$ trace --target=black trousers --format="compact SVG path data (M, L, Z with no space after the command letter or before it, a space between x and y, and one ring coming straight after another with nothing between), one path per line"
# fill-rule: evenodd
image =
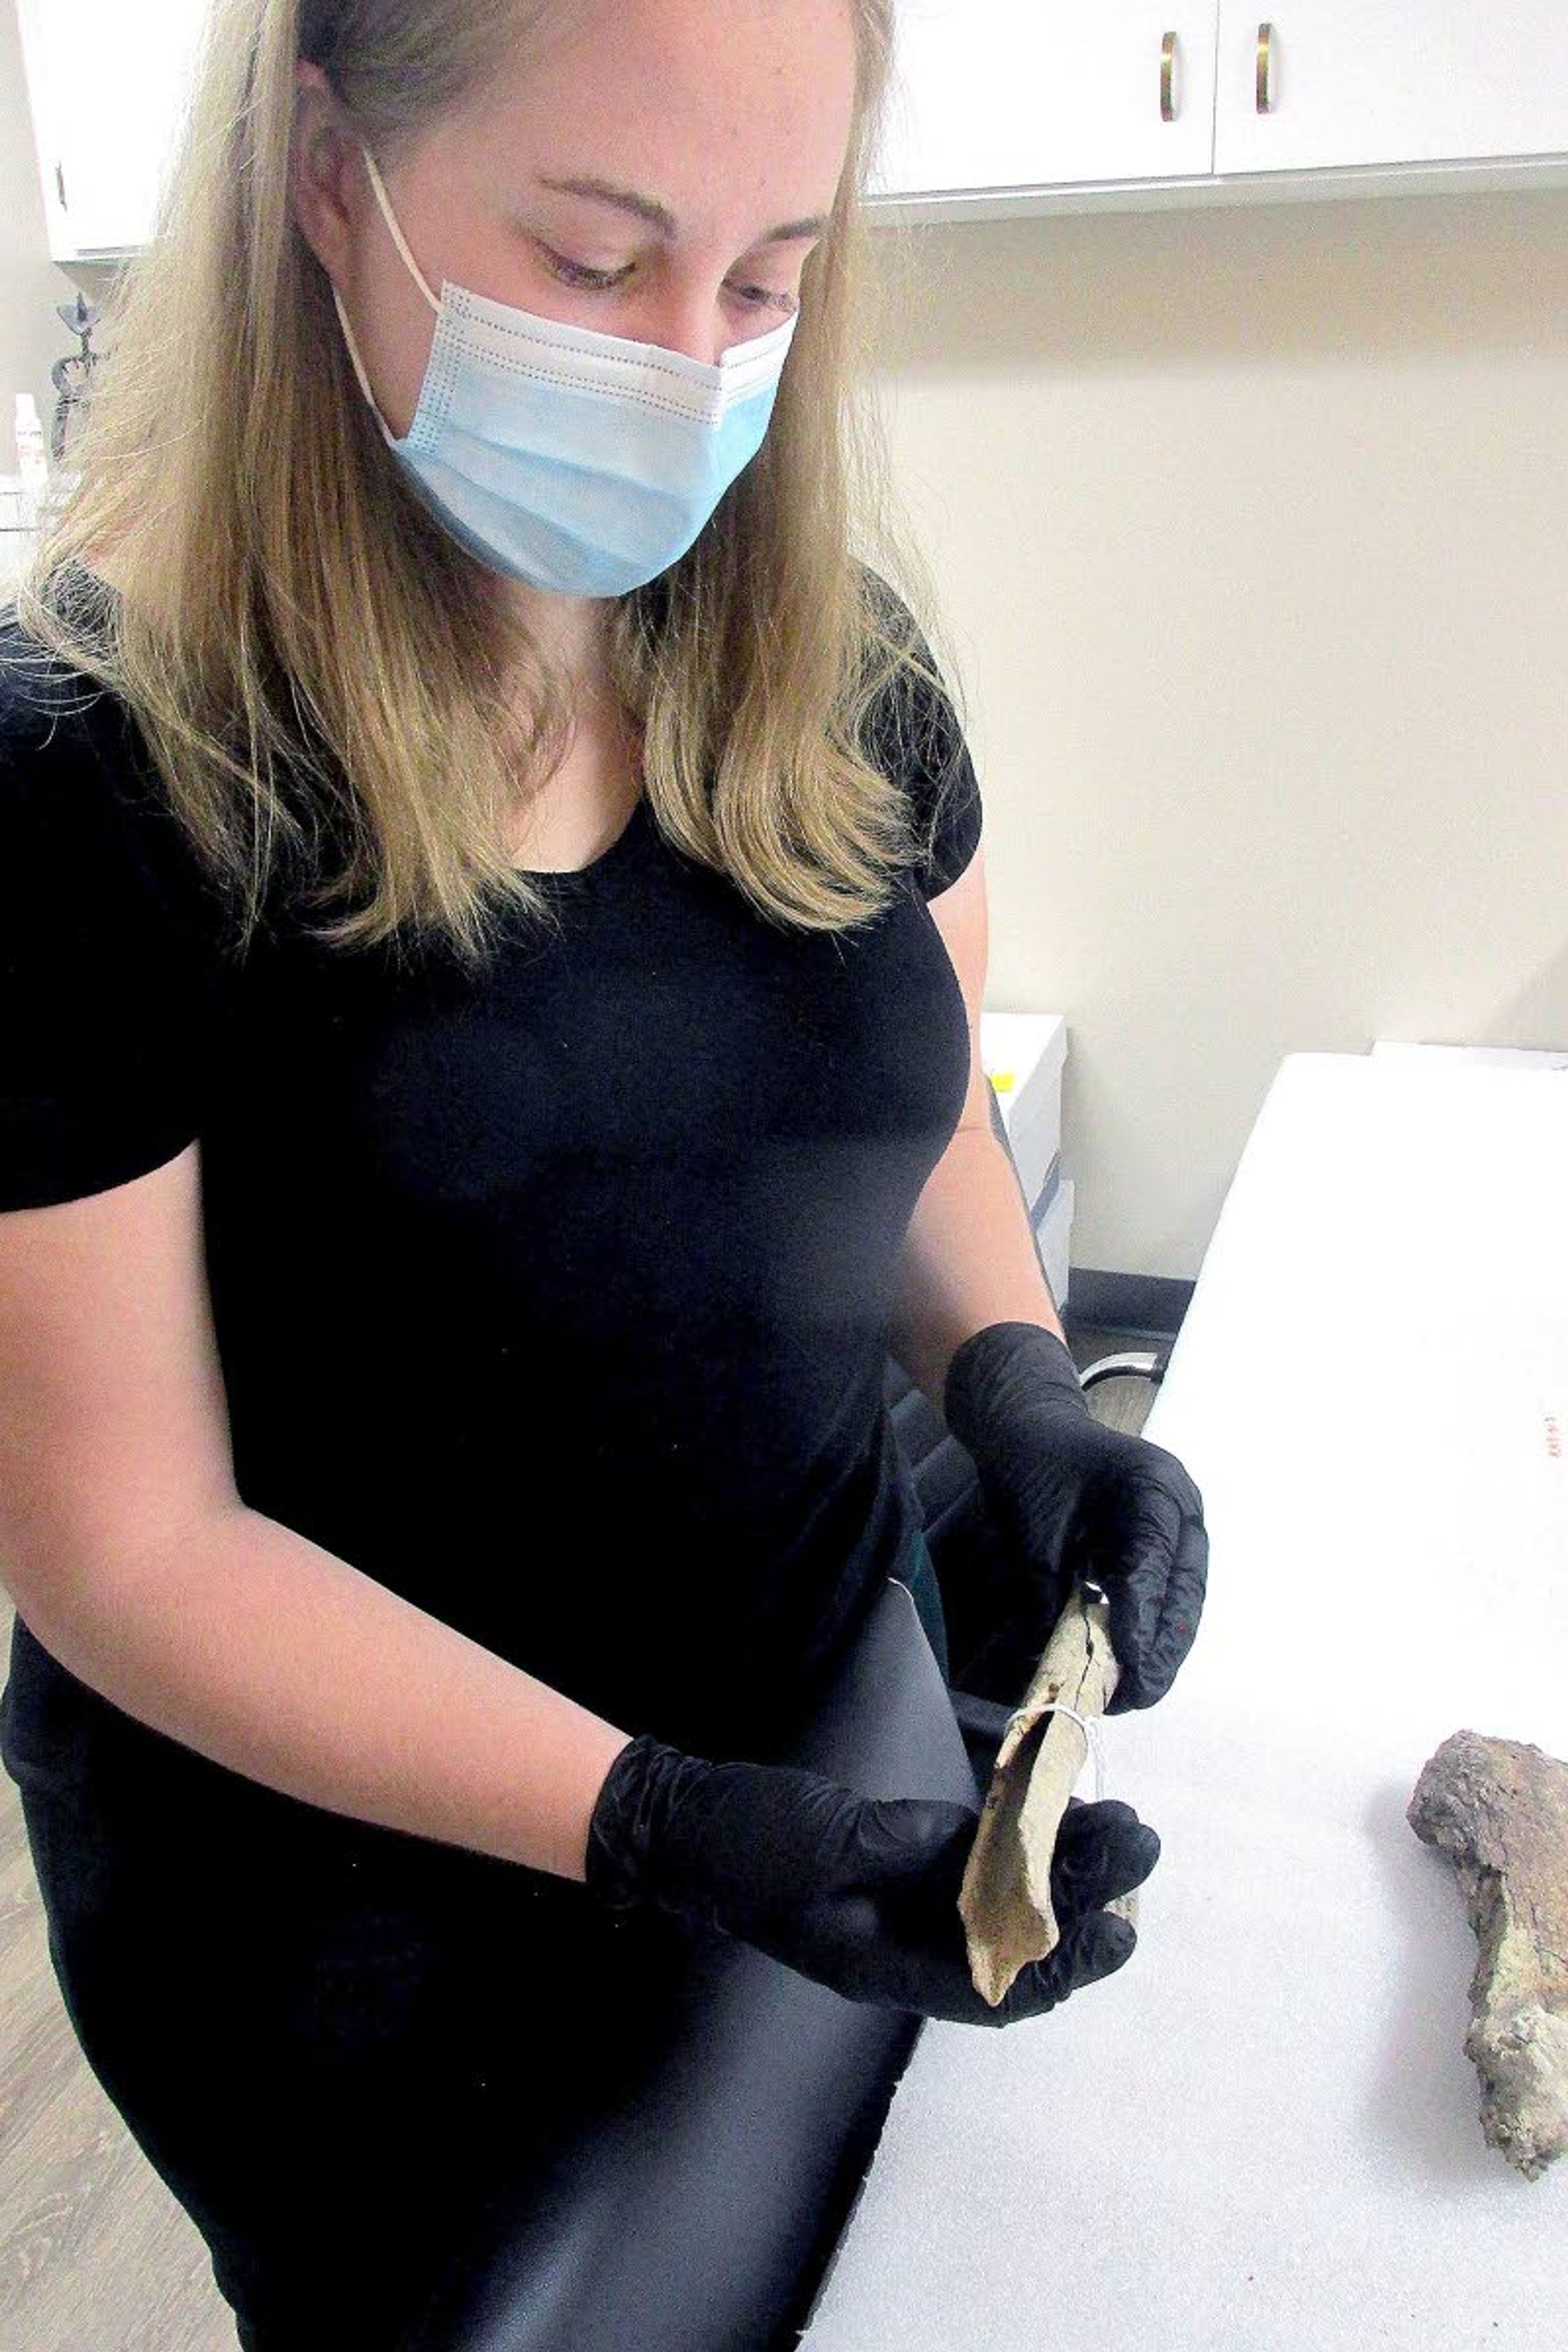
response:
M149 1788L63 1787L33 1771L18 1779L27 1834L45 1907L51 1963L81 2052L132 2136L202 2235L244 2352L446 2352L421 2327L421 2315L474 2202L502 2179L522 2194L548 2170L552 2143L587 2130L652 2035L684 1961L682 1923L658 1912L613 1918L574 1881L282 1801L247 1811L161 1801ZM940 1601L923 1541L900 1565L945 1672Z

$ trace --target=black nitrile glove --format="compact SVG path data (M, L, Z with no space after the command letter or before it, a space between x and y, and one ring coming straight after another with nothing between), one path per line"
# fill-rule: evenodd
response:
M1137 1941L1132 1926L1102 1906L1146 1879L1160 1853L1159 1837L1121 1800L1070 1805L1061 1826L1050 1879L1062 1938L1046 1960L1026 1965L994 2009L973 1986L958 1896L980 1814L964 1804L920 1799L868 1800L807 1769L696 1758L645 1734L634 1738L613 1762L591 1818L585 1871L587 1887L615 1910L648 1903L738 1937L849 1999L970 2024L1004 2025L1039 2014L1125 1963Z
M1024 1321L1001 1321L973 1334L954 1351L943 1382L946 1423L974 1461L981 1494L1005 1549L1012 1583L1006 1611L1024 1651L1039 1657L1079 1579L1103 1591L1120 1679L1106 1715L1150 1706L1166 1694L1195 1636L1206 1588L1208 1546L1200 1492L1177 1457L1141 1436L1113 1430L1094 1419L1068 1346L1050 1330Z

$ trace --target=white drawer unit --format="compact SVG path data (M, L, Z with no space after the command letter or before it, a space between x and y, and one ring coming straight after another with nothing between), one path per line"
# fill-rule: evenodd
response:
M1062 1080L1068 1045L1066 1016L1056 1013L994 1013L982 1011L980 1059L999 1102L1009 1142L1032 1211L1040 1208L1052 1165L1060 1153Z
M1029 1209L1031 1222L1058 1309L1064 1309L1068 1297L1074 1188L1061 1168L1061 1100L1068 1037L1065 1015L1055 1013L999 1013L982 1011L981 1063L994 1087Z

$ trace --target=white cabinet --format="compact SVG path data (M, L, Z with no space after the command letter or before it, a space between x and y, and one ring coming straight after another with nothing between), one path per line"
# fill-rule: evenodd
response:
M1271 16L1237 0L1219 0L1219 84L1214 169L1222 173L1337 169L1372 163L1387 165L1484 158L1517 158L1568 152L1568 9L1562 0L1507 0L1507 5L1478 5L1478 0L1281 0L1283 13Z
M1558 0L899 0L897 96L872 173L873 211L921 219L1342 195L1462 187L1568 184L1568 4Z
M1568 184L1568 0L899 0L894 95L870 181L872 215L921 219L1306 198L1451 187ZM146 242L211 0L16 0L51 252L58 260L112 258Z
M1124 0L1109 6L1088 0L900 0L895 89L871 177L873 194L893 195L1205 174L1212 171L1215 60L1214 0Z
M50 252L57 260L111 257L145 244L153 231L160 178L171 152L212 0L16 0Z

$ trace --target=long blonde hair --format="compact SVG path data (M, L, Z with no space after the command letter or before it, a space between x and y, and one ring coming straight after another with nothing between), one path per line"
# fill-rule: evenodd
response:
M66 463L78 478L50 512L13 600L24 635L125 699L197 856L237 890L247 945L282 861L294 858L301 902L352 907L315 936L342 946L380 944L409 924L436 929L468 961L487 952L502 909L552 920L550 901L510 859L507 828L570 742L570 682L508 616L494 579L420 503L370 418L335 321L328 277L295 222L289 186L298 58L318 61L376 153L391 155L560 9L550 0L216 0L152 237L109 290L109 348ZM894 870L922 851L899 761L930 755L931 730L889 761L862 732L916 708L907 687L941 691L928 569L897 520L880 428L857 373L868 362L862 304L865 176L892 79L892 0L846 0L855 15L858 83L848 156L827 231L807 262L798 325L765 441L682 560L611 608L606 629L610 685L641 735L644 784L659 827L679 850L731 877L768 920L833 930L873 919L891 900Z

